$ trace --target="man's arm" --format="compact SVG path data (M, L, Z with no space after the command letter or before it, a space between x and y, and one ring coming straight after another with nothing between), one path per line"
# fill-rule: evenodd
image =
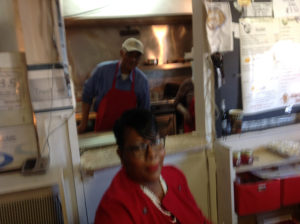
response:
M184 104L178 103L176 106L177 111L179 111L183 116L185 121L188 122L190 121L191 117L191 116L187 108L182 105Z
M90 108L91 105L87 103L82 101L82 109L81 114L82 112L82 118L78 127L77 128L78 133L82 133L85 132L85 131L87 127L88 121L88 119Z
M94 98L97 95L96 90L96 85L102 82L99 81L100 73L100 71L98 67L96 67L93 71L91 77L85 81L83 88L82 97L82 111L81 109L82 118L78 127L77 128L78 133L82 133L85 132L88 124L88 120L90 109L91 106Z

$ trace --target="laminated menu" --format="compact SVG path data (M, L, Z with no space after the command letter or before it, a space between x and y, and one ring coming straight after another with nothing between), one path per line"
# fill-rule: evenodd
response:
M251 114L270 111L276 109L284 109L288 112L291 111L292 107L300 105L300 93L299 89L300 81L300 65L299 61L300 41L300 26L299 19L258 18L243 18L239 20L240 28L240 43L241 77L243 104L243 110L244 114Z

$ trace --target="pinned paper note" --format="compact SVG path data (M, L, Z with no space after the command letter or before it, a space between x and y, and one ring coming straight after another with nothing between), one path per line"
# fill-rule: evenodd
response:
M210 53L233 51L232 24L232 18L229 3L227 2L205 2L206 12L207 10L206 26L207 36L210 48Z
M273 0L273 5L274 17L280 18L287 17L300 17L300 0Z
M299 38L300 24L297 20L293 19L263 18L244 18L240 20L240 36L241 70L242 95L243 99L243 109L244 113L255 113L282 108L291 108L292 106L300 104L300 93L299 89L300 81L300 65L297 61L300 50L300 42Z
M72 102L72 98L68 95L68 91L65 80L64 75L64 69L45 69L43 70L32 70L28 71L28 79L31 97L33 108L35 112L40 111L47 111L56 110L60 108L63 109L73 109Z
M247 17L272 17L273 15L273 6L272 2L253 2L251 5L247 6L245 12L244 10L244 15Z
M20 71L14 70L10 69L12 70L1 70L0 73L0 110L3 111L19 109L22 105L21 102L21 98L20 94L24 94L23 89L22 91L22 86L19 81L17 81L20 76L21 76Z

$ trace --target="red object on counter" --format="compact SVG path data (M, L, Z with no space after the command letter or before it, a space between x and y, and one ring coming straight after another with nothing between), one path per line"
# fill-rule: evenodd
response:
M281 202L283 206L285 206L300 203L300 176L294 176L296 177L291 177L282 179L281 182Z
M268 211L275 210L280 208L280 180L275 180L263 181L248 183L241 183L235 182L234 186L235 188L235 209L238 215L248 215Z
M253 163L253 155L252 151L243 151L241 154L241 163L247 165L249 165Z
M190 103L188 108L191 118L189 122L184 122L184 133L186 133L191 132L195 130L195 99L194 96Z

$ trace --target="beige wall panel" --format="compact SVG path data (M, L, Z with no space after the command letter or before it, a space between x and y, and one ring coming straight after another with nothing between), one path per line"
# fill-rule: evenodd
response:
M18 51L18 48L16 36L16 32L14 28L15 24L14 15L13 1L9 0L1 0L0 3L0 31L1 35L0 48L0 52L17 51Z

